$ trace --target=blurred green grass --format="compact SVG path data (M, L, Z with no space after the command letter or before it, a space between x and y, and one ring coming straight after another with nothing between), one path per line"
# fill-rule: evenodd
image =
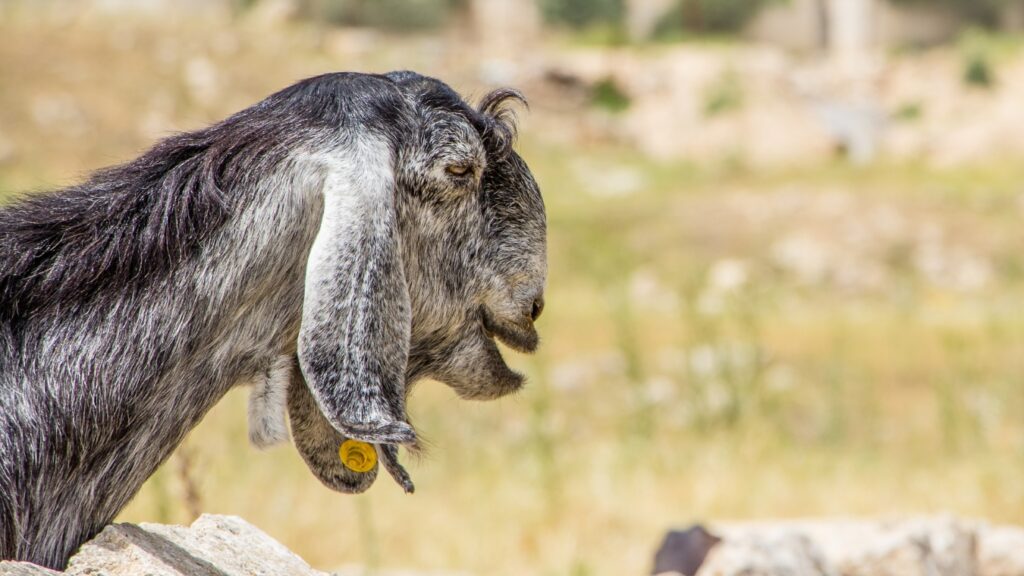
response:
M713 165L654 162L623 146L604 143L569 146L546 141L537 117L525 116L521 150L545 192L550 224L550 278L547 310L539 325L544 342L536 357L506 356L531 379L521 395L492 403L466 403L435 382L422 383L410 402L414 421L430 445L425 457L410 466L418 491L409 497L384 477L364 496L335 495L315 482L290 446L260 453L246 444L245 390L232 392L187 439L203 511L243 515L322 569L356 563L381 568L455 569L488 574L623 574L643 571L664 528L694 520L825 515L886 515L943 511L1024 523L1024 255L1020 222L1024 212L1024 165L1006 163L941 170L905 163L860 169L839 163L792 170L755 171L729 159ZM267 29L247 21L64 18L8 13L0 24L0 137L15 148L0 164L0 194L67 185L89 170L133 156L163 131L192 128L222 117L303 76L327 70L417 68L474 89L465 64L421 55L407 47L420 39L390 40L388 49L351 61L332 50L328 33L299 27ZM188 522L181 478L173 459L148 484L121 517L130 521Z

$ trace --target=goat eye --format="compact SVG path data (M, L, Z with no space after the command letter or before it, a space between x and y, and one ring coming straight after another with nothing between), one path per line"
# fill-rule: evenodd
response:
M457 176L464 176L471 173L473 169L470 165L449 165L446 169L447 173Z

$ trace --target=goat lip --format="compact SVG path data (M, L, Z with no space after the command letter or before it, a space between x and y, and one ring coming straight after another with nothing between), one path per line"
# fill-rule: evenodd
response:
M514 350L524 353L532 353L537 349L539 342L539 337L532 323L516 323L498 320L493 315L486 307L482 307L480 316L483 332L489 339L497 339Z

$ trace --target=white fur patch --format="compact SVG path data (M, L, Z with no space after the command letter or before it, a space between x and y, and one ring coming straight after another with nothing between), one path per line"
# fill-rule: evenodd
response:
M288 356L280 356L274 362L267 372L261 375L254 381L248 406L249 426L249 440L257 448L264 449L290 439L286 420L287 400L287 393L292 365L292 359Z

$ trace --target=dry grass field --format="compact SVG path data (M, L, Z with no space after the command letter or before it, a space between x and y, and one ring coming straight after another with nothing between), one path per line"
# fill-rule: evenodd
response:
M506 355L531 377L529 387L516 397L486 404L462 402L440 384L424 382L410 400L414 420L430 447L410 468L418 490L410 497L383 476L365 496L340 496L318 485L289 445L260 453L246 442L245 391L231 393L186 440L189 471L202 511L242 515L320 568L448 570L478 574L609 575L645 573L663 529L695 520L812 516L894 515L945 511L1024 524L1024 164L1008 162L935 170L912 164L878 164L866 169L830 163L798 169L753 170L729 161L711 165L655 162L612 140L566 143L546 133L544 101L535 101L536 114L524 114L520 148L545 192L550 222L550 275L547 311L539 324L544 344L536 356ZM439 76L471 94L483 90L444 37L378 38L367 51L349 47L343 31L215 13L120 17L28 9L17 3L0 8L0 195L53 188L137 153L162 134L212 122L299 78L325 71L412 68ZM179 456L155 474L121 519L187 523L189 515Z

